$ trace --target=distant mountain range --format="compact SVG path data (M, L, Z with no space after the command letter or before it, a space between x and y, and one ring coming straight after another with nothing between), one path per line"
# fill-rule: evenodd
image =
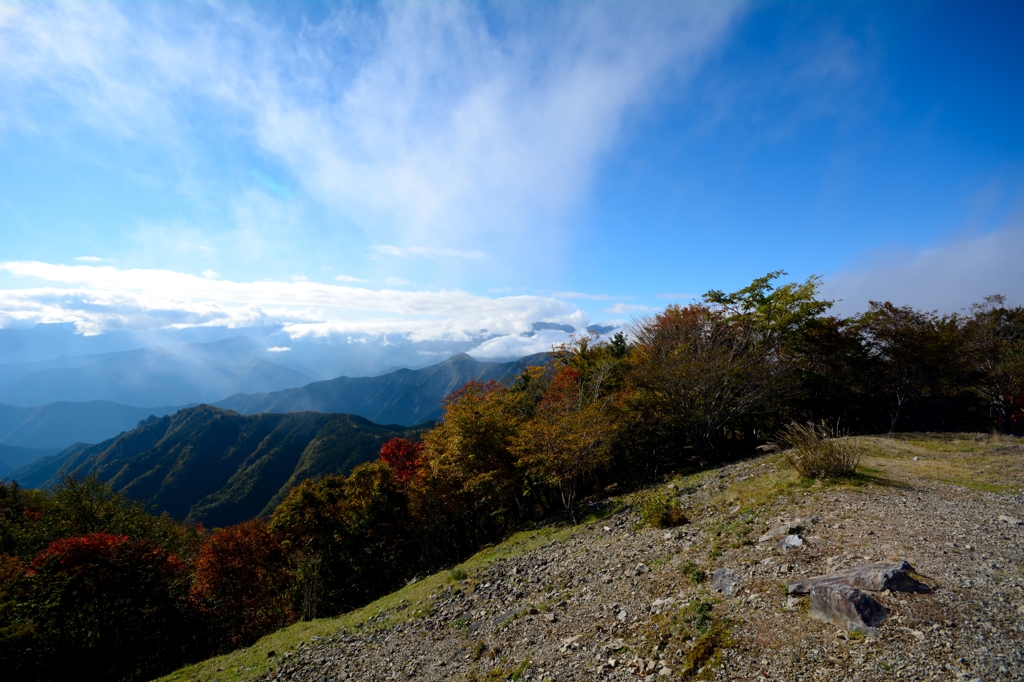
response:
M4 478L11 472L49 455L55 454L59 450L51 449L28 448L11 446L0 444L0 479Z
M473 378L481 381L502 380L517 375L525 366L547 362L547 353L529 356L516 361L501 363L480 362L464 354L459 354L439 364L417 370L401 369L377 377L341 378L311 383L303 387L268 393L237 394L215 405L242 413L311 411L355 414L375 422L409 426L441 416L441 400ZM131 429L142 420L151 416L162 417L189 405L150 407L134 407L110 401L58 402L38 407L18 407L0 404L0 444L25 448L59 450L76 443L99 443Z
M521 372L526 366L545 364L549 356L545 353L528 356L512 362L496 363L478 361L462 352L436 365L416 370L402 369L377 377L344 377L311 383L303 387L253 395L239 394L218 402L214 405L243 413L311 411L356 414L376 422L410 425L441 417L442 399L472 379L484 382L509 378Z
M158 405L180 405L214 401L239 392L273 391L307 384L315 378L310 372L280 364L274 354L251 338L235 337L213 342L154 347L96 355L65 358L15 365L0 365L0 403L22 406L35 406L64 401L109 401L135 406Z
M347 473L355 465L376 458L383 443L394 436L415 437L420 431L395 425L379 425L355 415L314 413L244 415L202 404L164 417L147 419L132 430L96 445L79 444L11 472L10 476L24 487L51 487L60 481L63 472L85 475L94 474L128 496L152 503L156 511L211 527L230 525L272 511L294 485L303 480L333 473Z
M158 417L178 411L184 405L146 408L128 406L108 401L59 402L37 407L18 407L0 404L0 444L19 447L51 449L56 452L76 442L95 443L106 440L123 431L131 430L141 420L153 415Z

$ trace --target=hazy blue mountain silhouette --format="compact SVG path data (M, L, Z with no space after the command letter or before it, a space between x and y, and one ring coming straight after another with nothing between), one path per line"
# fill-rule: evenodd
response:
M59 402L37 407L19 407L0 404L0 444L30 448L40 448L58 450L65 448L76 442L97 443L134 428L139 421L151 415L162 416L175 412L186 406L148 407L134 407L109 401Z
M440 416L442 399L471 380L485 381L511 379L529 365L545 364L550 359L546 352L503 363L478 361L462 352L436 365L415 370L401 369L376 377L344 377L311 383L300 388L248 395L241 394L216 402L216 406L247 414L266 412L284 413L298 411L309 411L356 414L378 423L414 425Z
M19 447L0 444L0 479L6 478L13 471L30 464L42 458L55 454L58 451L54 449L44 449Z
M0 403L22 406L38 406L61 401L75 402L105 400L132 406L196 404L216 400L241 392L263 392L301 386L312 380L311 374L271 361L266 348L251 338L237 337L213 342L154 347L90 356L63 358L21 366L6 365L0 369Z

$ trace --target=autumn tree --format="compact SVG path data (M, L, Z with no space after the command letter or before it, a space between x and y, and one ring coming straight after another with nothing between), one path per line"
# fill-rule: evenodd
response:
M557 489L563 505L575 521L578 495L583 478L609 461L610 436L614 429L614 418L611 408L612 399L605 388L616 362L616 348L597 341L596 334L577 338L554 349L552 353L556 368L530 418L521 424L512 444L519 465L536 478L551 482Z
M54 541L36 555L30 564L28 593L24 596L26 612L30 613L34 637L31 645L36 673L32 676L47 679L80 677L85 672L98 679L147 679L179 664L186 654L188 635L186 612L187 577L183 565L175 556L144 540L134 540L125 535L94 533Z
M635 340L630 373L631 384L640 394L636 400L653 416L649 419L670 434L682 435L691 444L702 463L710 462L716 441L725 427L740 417L765 409L780 387L780 378L788 369L778 358L771 347L758 344L750 335L748 326L732 319L725 311L702 304L693 304L685 307L670 305L663 313L635 322L630 331ZM684 443L676 442L680 450Z
M608 437L613 428L606 402L587 399L580 370L570 367L563 367L554 378L533 419L523 425L513 442L513 449L518 456L520 465L541 478L550 480L558 488L562 503L575 522L578 493L582 478L608 461Z
M869 359L866 376L886 403L889 416L889 432L895 431L902 421L909 406L925 397L939 395L967 384L967 367L963 333L960 329L960 320L956 315L941 316L936 313L917 310L907 306L896 306L888 302L881 303L872 301L869 305L869 310L855 319L852 323L859 333Z
M440 564L460 558L465 552L518 526L521 516L519 504L523 483L511 446L523 417L510 400L509 389L496 382L471 381L445 400L443 416L438 425L424 436L425 460L421 483L412 489L410 502L423 530L424 553L431 563Z
M262 520L254 519L218 531L211 535L200 549L191 591L191 599L208 619L218 640L231 647L248 645L266 633L288 624L294 619L289 597L291 577L283 547L271 534Z
M400 483L407 483L421 468L423 461L423 453L424 447L422 442L396 437L385 442L380 451L380 458L394 474Z

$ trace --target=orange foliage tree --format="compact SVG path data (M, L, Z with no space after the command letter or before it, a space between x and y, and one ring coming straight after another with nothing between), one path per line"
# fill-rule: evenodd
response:
M577 498L583 478L609 461L609 438L614 428L611 397L604 388L614 362L610 348L604 343L595 344L591 337L583 337L554 351L562 364L551 379L534 411L532 418L521 425L512 442L512 449L518 458L518 465L539 479L551 481L558 489L563 504L575 522Z
M420 537L429 564L437 564L461 558L465 552L497 537L517 526L520 520L519 499L523 488L521 472L517 468L510 446L521 419L508 405L508 389L496 382L471 381L446 399L442 421L424 436L425 461L419 482L410 492L410 503L423 531Z

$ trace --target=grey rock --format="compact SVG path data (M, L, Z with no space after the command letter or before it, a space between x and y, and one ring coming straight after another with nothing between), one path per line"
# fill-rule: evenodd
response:
M930 592L928 588L910 575L915 572L912 566L904 560L896 564L868 564L839 570L829 575L814 577L787 584L787 594L809 594L815 585L834 584L844 585L854 588L875 591L889 590L895 592Z
M790 534L785 537L778 543L778 547L783 550L795 549L803 546L804 542L803 538L797 534Z
M711 586L712 590L728 596L734 595L739 587L742 579L725 566L714 571L712 578Z
M771 540L775 538L789 535L800 532L803 529L799 523L791 522L776 527L770 530L759 538L759 542L763 542Z
M810 590L810 612L812 616L848 630L865 634L877 635L877 627L888 618L888 611L872 597L866 593L848 585L837 583L820 583L812 586Z
M1024 524L1022 521L1014 517L1009 516L1005 515L1000 515L998 518L999 521L1011 525L1018 526Z

